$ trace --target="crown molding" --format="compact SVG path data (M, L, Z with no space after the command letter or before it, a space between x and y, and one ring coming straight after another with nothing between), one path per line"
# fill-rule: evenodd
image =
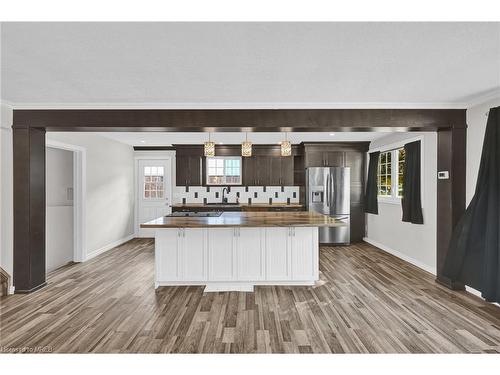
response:
M1 102L19 110L38 109L466 109L469 103L457 102L452 102L434 103L430 102L416 103L409 102L405 103L401 102L344 102L336 103L318 102L312 103L294 102L272 103L267 102L259 103L254 102L246 103L138 103L19 103L8 101Z
M467 108L473 107L494 99L500 99L500 88L498 88L483 94L472 97L468 102Z
M15 109L122 109L466 109L478 105L495 98L500 98L500 87L489 92L474 96L469 97L467 100L459 102L335 102L317 102L313 103L295 102L272 103L266 102L259 103L255 102L213 103L112 103L19 103L6 100L0 102Z

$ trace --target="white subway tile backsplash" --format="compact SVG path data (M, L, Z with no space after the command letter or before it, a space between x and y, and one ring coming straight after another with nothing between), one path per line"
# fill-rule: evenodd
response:
M239 203L248 203L250 198L252 203L268 203L271 198L273 203L286 203L289 198L291 203L299 203L299 187L293 186L287 186L283 187L277 186L266 186L264 191L264 186L252 186L248 187L242 186L230 187L230 192L225 194L229 202L236 202L237 198L237 193L239 193ZM224 187L214 186L207 187L201 186L189 186L186 193L186 186L175 186L173 193L173 203L178 204L183 203L184 198L186 203L204 203L205 198L208 203L213 203L222 202L222 191Z

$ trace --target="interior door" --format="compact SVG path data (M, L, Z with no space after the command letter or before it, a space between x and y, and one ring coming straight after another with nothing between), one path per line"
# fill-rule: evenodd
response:
M138 215L137 219L138 233L139 237L154 237L154 229L144 229L140 228L140 224L171 213L170 203L171 197L171 166L170 159L153 159L151 160L139 160L137 174L138 172L137 180L138 184L137 189Z

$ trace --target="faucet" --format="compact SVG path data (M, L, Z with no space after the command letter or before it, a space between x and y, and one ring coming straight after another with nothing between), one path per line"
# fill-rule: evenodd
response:
M225 196L225 192L230 193L230 188L228 187L224 187L222 191L222 203L227 203L228 199Z

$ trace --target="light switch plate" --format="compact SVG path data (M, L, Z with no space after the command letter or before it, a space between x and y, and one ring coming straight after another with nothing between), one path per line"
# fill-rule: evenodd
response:
M438 174L438 179L449 179L449 171L439 171Z

